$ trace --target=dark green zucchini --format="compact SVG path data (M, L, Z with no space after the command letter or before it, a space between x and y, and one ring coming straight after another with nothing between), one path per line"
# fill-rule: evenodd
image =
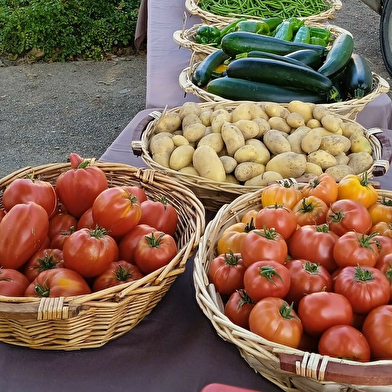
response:
M292 88L277 86L265 83L255 82L243 79L227 77L224 77L212 80L207 84L207 91L223 98L238 101L242 100L257 101L265 101L281 103L288 103L293 100L300 100L304 102L319 103L326 103L328 100L325 94L320 94L313 92Z
M372 88L373 76L371 69L369 64L365 58L359 54L353 53L346 67L343 72L342 80L343 88L348 94L351 98L362 98L370 92Z
M333 41L332 46L327 54L324 62L317 71L328 77L332 77L340 71L346 66L350 59L353 53L354 45L353 37L349 34L341 34Z
M318 52L311 49L302 49L288 54L283 57L287 58L294 59L303 63L316 70L320 67L323 61L323 56L321 56Z
M278 60L262 58L244 58L233 61L229 64L226 70L228 77L237 78L270 84L277 86L298 88L309 91L326 94L331 100L336 98L337 93L330 79L329 78L306 66L300 65L296 65L286 62Z
M301 43L297 43L286 41L270 36L246 32L233 32L223 37L221 41L221 48L227 55L234 58L237 55L241 53L253 51L261 51L283 55L302 49L314 49L322 55L324 54L326 49L322 46Z
M221 48L210 54L199 63L196 66L193 72L192 77L192 82L196 85L200 87L206 86L216 68L229 58L229 57Z

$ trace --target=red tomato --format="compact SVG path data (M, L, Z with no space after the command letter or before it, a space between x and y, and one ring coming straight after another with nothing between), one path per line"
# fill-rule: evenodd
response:
M297 348L299 345L303 331L302 324L295 311L283 299L275 297L267 297L256 303L249 316L249 327L252 332L264 338L273 342L285 345L290 347Z
M78 221L76 218L69 214L64 212L62 212L55 214L49 221L49 226L48 235L51 240L57 235L65 231L70 231L71 227L76 228L78 223Z
M338 187L335 178L327 173L323 173L308 182L302 189L302 194L306 197L311 196L315 196L320 199L324 201L328 206L333 202L337 200L338 194Z
M49 217L53 216L57 211L58 207L58 199L54 188L50 182L36 179L30 176L26 178L15 179L7 186L3 194L2 200L5 211L9 211L14 205L31 201L36 203L43 207L47 213Z
M242 244L242 250L241 252L244 263L247 268L254 262L262 260L273 260L282 264L284 263L287 257L287 253L288 251L286 242L280 234L273 229L256 229L249 232L244 238Z
M336 278L334 285L334 291L343 295L348 299L352 306L354 312L360 314L366 314L376 307L383 305L388 304L390 297L390 286L388 281L384 274L376 268L368 267L362 267L358 265L357 267L350 266L343 268Z
M156 229L146 224L138 224L131 230L123 236L119 242L119 259L124 260L130 263L134 263L134 253L136 245L140 238L153 232L157 230Z
M105 230L101 228L92 229L83 228L71 234L65 242L63 248L64 263L65 267L76 271L85 278L94 277L104 272L113 261L117 261L119 252L117 244L113 238L107 234Z
M137 197L137 198L139 201L140 204L148 199L144 189L139 186L133 185L134 186L128 185L127 186L123 186L124 189L131 194L132 194Z
M78 230L82 228L86 228L93 229L95 228L97 224L94 220L92 213L92 207L88 209L87 209L79 219L77 225L76 229Z
M30 283L26 276L17 270L10 268L0 268L0 295L14 297L20 297L24 296L25 291Z
M156 229L172 236L175 234L178 222L178 215L176 209L172 205L168 203L165 197L162 197L160 201L147 200L141 203L142 215L139 223L147 224L156 228Z
M359 233L368 233L372 227L372 223L369 211L360 203L358 201L347 199L341 199L331 204L327 214L326 220L330 227L330 229L340 236L349 231L355 231Z
M392 253L388 253L381 256L379 256L379 257L375 266L375 267L383 273L387 279L389 283L390 289L390 301L388 302L392 303Z
M23 272L28 279L30 283L42 272L49 269L60 268L64 268L63 253L60 249L42 249L33 255L30 259L23 267Z
M4 217L6 213L5 212L4 210L0 208L0 223L1 221Z
M84 278L76 271L65 268L59 268L57 269L52 269L44 271L38 275L34 281L30 283L25 292L26 297L64 297L88 294L90 294L91 290Z
M340 294L332 292L321 291L306 295L300 300L298 308L298 315L302 321L303 327L305 332L312 336L320 336L329 328L336 325L350 325L353 315L353 310L351 305L347 298Z
M347 325L338 325L330 328L324 332L319 341L318 348L319 354L337 358L342 358L355 361L364 362L368 362L370 359L370 347L368 342L364 335L354 327Z
M297 220L294 213L289 209L280 205L274 204L276 205L267 206L261 209L257 214L255 220L255 224L256 228L261 229L267 228L268 229L274 228L277 233L279 233L286 241L293 234L297 227Z
M208 272L209 281L214 284L217 291L222 295L230 295L236 291L244 287L243 279L246 268L239 253L235 254L231 252L228 254L223 254L219 255L212 260Z
M5 216L0 223L0 265L4 268L11 268L18 269L40 248L47 238L49 225L49 221L47 213L45 209L39 205L33 202L15 205Z
M225 305L224 310L224 314L228 317L230 321L239 326L246 329L249 329L249 315L251 311L255 305L255 303L249 296L243 288L232 293Z
M123 187L115 186L102 191L96 198L92 207L92 216L95 223L99 226L104 228L109 232L111 236L122 236L132 229L138 224L142 214L141 206L137 198Z
M248 223L242 222L235 223L226 228L221 235L218 240L217 245L217 250L218 254L229 253L231 250L235 253L241 253L242 247L242 243L247 234L251 231L256 229L252 221Z
M66 211L77 218L81 217L84 212L93 205L95 198L104 190L108 188L107 178L103 170L98 167L91 164L89 160L84 160L75 166L73 164L70 169L60 174L56 181L55 188L58 196Z
M287 268L281 263L270 260L264 260L252 263L246 270L244 274L243 281L245 289L249 296L256 302L266 297L274 296L275 297L284 298L288 293L290 286L290 274Z
M299 228L296 231L290 239L288 243L288 250L291 257L295 259L304 259L323 266L329 273L333 273L338 267L333 258L333 251L338 235L329 229L328 225L324 224L325 225L306 225Z
M382 255L387 254L392 253L392 238L380 235L376 235L374 238L375 241L377 241L379 250L379 257L384 256Z
M93 284L92 288L94 292L126 283L134 281L140 279L144 276L143 274L136 265L127 262L123 260L119 260L111 263L107 269L95 278Z
M176 255L178 250L174 238L170 235L158 230L152 232L152 233L141 238L138 242L135 249L134 254L135 263L144 274L148 274L168 264Z
M362 328L362 332L366 338L369 344L371 352L371 356L373 360L380 360L384 359L391 360L392 358L392 305L385 305L373 309L366 317Z
M290 288L285 298L288 303L294 303L294 307L297 307L303 296L313 292L326 291L332 291L332 277L324 266L302 259L295 259L293 260L289 260L285 265L290 274Z
M298 225L302 226L311 224L318 225L325 223L326 219L326 215L328 210L328 206L324 201L320 199L315 196L309 196L301 199L292 209L292 210L296 217Z
M65 241L69 238L70 235L76 231L76 229L72 226L69 231L63 231L55 236L50 242L48 248L57 249L58 249L62 250L64 246Z
M277 204L282 205L290 209L302 198L302 192L291 182L287 180L282 181L282 182L269 185L263 189L261 196L262 207L264 207Z
M334 259L337 265L341 268L348 266L355 266L357 265L374 267L377 261L379 253L376 240L374 240L374 235L359 234L353 231L349 231L337 239L333 253Z

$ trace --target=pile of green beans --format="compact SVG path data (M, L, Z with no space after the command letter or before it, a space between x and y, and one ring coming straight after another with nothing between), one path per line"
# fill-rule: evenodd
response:
M265 18L274 16L283 18L284 19L291 17L306 17L319 14L327 10L331 7L325 0L200 0L198 5L203 11L213 13L211 14L227 17L232 17L249 16Z

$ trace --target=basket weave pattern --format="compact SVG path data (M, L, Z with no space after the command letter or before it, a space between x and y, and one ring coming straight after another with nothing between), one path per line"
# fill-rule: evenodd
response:
M168 265L157 270L139 280L99 291L88 295L60 298L33 298L0 296L0 341L16 345L45 350L72 350L99 347L129 331L150 313L167 292L178 275L184 272L186 262L194 253L204 230L205 215L203 205L190 190L169 177L150 169L138 169L128 165L94 162L106 174L109 186L128 185L137 185L144 189L149 199L158 200L163 196L176 208L179 218L175 239L178 247L178 254ZM0 180L0 200L6 186L17 178L21 178L33 173L35 178L51 182L53 184L60 173L70 168L70 164L49 164L36 167L30 167L11 174Z
M302 351L269 341L231 322L224 314L224 305L213 284L209 283L208 276L208 270L212 259L217 256L216 249L216 244L222 233L227 227L240 221L241 217L248 211L261 208L261 195L264 190L260 190L240 196L231 203L224 206L218 211L215 217L207 226L194 259L194 267L193 276L196 294L196 299L202 311L212 324L219 336L224 340L236 345L241 355L253 369L287 392L360 392L390 391L392 387L392 362L387 360L362 363L323 356L314 353L310 355ZM392 197L392 191L378 190L380 199L383 195ZM376 385L383 385L382 389L376 389Z

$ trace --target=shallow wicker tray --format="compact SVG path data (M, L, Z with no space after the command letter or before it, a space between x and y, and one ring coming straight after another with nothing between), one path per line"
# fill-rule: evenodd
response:
M238 18L240 15L234 15L236 16L231 17L227 17L216 15L212 13L204 11L198 5L200 0L185 0L185 7L188 12L192 15L198 15L204 23L229 23L234 20ZM342 7L342 2L339 0L327 0L327 4L329 4L330 8L323 12L319 14L302 18L298 18L317 22L322 22L333 18L336 11L340 10ZM258 19L255 17L249 17L249 19ZM248 16L246 15L242 15L240 16Z
M152 168L161 172L166 175L175 179L180 183L191 189L202 202L206 209L212 211L216 211L223 205L231 202L238 196L242 194L252 192L260 188L259 186L249 186L233 184L233 183L213 181L205 178L186 173L182 173L165 167L153 160L148 148L150 139L154 134L154 128L162 113L154 110L150 115L150 121L145 128L135 135L131 145L134 154L140 155L145 163ZM372 128L364 131L366 136L370 142L373 150L374 164L368 171L368 178L384 175L388 169L392 153L390 141L379 128ZM242 101L233 102L228 100L224 108L231 110L238 106ZM205 102L197 104L206 109L213 108L218 102ZM354 121L341 116L344 121L354 122ZM179 111L180 107L170 109L170 111Z
M16 345L45 350L72 350L99 347L129 331L150 313L167 292L178 275L184 272L186 262L194 254L205 226L205 214L203 205L190 190L172 178L150 169L138 169L127 165L95 162L106 174L109 186L126 185L136 185L142 187L150 199L159 200L163 195L176 209L179 216L178 226L175 237L179 251L176 257L166 266L136 281L99 291L91 294L72 297L48 298L0 297L0 341ZM50 164L35 167L29 167L13 173L0 180L0 198L7 185L17 178L21 178L34 173L34 177L54 183L60 173L70 168L70 163Z
M223 230L233 224L239 222L244 213L250 210L261 208L261 194L263 190L261 189L255 192L242 195L231 203L225 205L219 210L214 218L207 226L194 259L194 267L193 276L197 302L205 315L209 319L219 336L224 340L236 345L241 355L253 369L287 392L374 392L378 391L386 392L392 390L392 361L386 360L363 363L324 356L315 353L311 354L279 344L271 342L231 322L224 314L223 303L213 284L209 283L207 274L211 260L216 256L216 244ZM385 196L392 197L392 191L378 190L379 197Z
M216 45L211 44L207 45L199 44L194 41L194 38L199 27L204 24L197 24L188 29L183 28L182 30L178 30L173 33L173 40L181 47L186 48L193 52L195 57L195 61L200 61L205 58L208 54L212 53L217 50ZM331 32L331 36L332 40L337 38L340 34L348 34L352 35L349 31L342 28L338 26L328 23L319 23L312 21L305 20L305 25L315 27L326 28ZM226 23L213 24L220 29L224 28L228 24ZM331 47L332 43L331 42L327 48Z

